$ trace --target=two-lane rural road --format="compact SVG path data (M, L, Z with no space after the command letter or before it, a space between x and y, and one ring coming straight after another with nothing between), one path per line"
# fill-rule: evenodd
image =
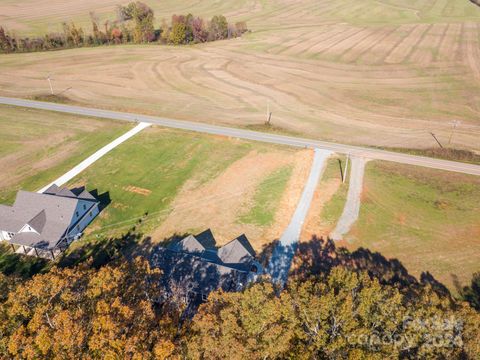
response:
M458 162L392 152L381 150L303 138L273 134L259 132L195 122L177 120L160 117L90 108L68 105L4 97L0 97L0 104L11 105L81 115L135 122L145 122L172 128L180 129L251 140L299 147L318 148L340 153L349 153L354 156L420 166L475 175L480 175L480 165L469 164Z

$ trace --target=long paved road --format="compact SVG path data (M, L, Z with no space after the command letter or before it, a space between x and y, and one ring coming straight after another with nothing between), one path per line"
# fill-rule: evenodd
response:
M399 163L422 166L432 168L458 172L475 175L480 175L480 165L469 164L425 157L392 152L381 150L348 145L310 139L258 132L240 129L195 122L184 121L138 114L121 112L44 102L13 98L0 97L0 104L12 105L60 112L81 115L127 121L133 121L150 123L167 127L213 134L278 144L300 147L319 148L340 153L350 153L351 155L373 159L391 161Z

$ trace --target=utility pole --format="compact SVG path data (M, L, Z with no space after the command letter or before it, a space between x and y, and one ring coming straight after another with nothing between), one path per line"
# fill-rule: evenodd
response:
M47 79L49 83L51 94L52 95L54 95L53 88L52 86L50 74L49 74L47 78Z
M348 165L350 154L348 153L346 158L346 162L344 174L342 183L346 183L345 182L347 175L348 169Z
M452 129L449 139L448 145L452 144L451 143L451 141L458 125L460 125L460 121L456 120L455 120L451 123L452 125Z
M430 133L440 147L440 148L444 148L443 147L442 145L433 132L430 132Z
M267 104L267 119L265 123L266 125L270 125L271 118L272 114L272 112L270 112L270 104L268 99Z

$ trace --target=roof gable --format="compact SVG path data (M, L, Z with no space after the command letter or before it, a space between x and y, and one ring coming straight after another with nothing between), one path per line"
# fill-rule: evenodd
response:
M46 223L46 214L45 210L42 210L34 217L29 221L27 222L27 226L28 225L38 233L42 233Z
M55 184L52 184L48 189L43 192L45 194L51 194L53 195L57 194L60 188Z
M176 243L172 246L170 248L175 251L193 253L197 253L205 251L205 247L192 235L189 235L189 236Z
M245 263L254 260L254 251L245 235L242 235L223 246L218 250L218 256L224 264Z
M79 199L86 200L90 200L97 201L97 199L91 194L88 191L84 190L77 196Z

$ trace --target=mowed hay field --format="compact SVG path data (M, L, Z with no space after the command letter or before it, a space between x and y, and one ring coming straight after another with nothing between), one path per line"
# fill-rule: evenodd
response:
M179 2L170 0L159 2L144 0L155 9L157 23L175 13L192 13L206 17L223 12L231 21L246 20L253 32L238 39L185 47L153 46L120 46L0 56L0 95L31 98L48 92L47 74L53 73L55 89L75 102L85 105L146 113L198 121L244 126L263 123L268 103L273 113L273 124L312 137L348 143L395 147L436 147L431 131L445 144L450 137L452 120L460 120L461 124L451 144L456 147L480 150L480 8L466 0L361 0L353 3L345 0L277 0L268 2L255 0L213 2L212 0ZM94 9L103 20L109 14L114 17L115 2L108 0L78 2L50 0L39 3L24 0L0 3L0 23L21 33L38 33L49 30L58 30L61 21L72 19L88 27L88 12Z
M45 186L96 151L130 129L132 125L121 122L72 115L68 115L45 111L19 108L0 105L0 167L2 175L0 179L0 203L12 203L19 189L34 191Z
M455 278L463 285L469 284L472 274L479 270L480 258L480 178L472 176L383 162L373 161L366 164L365 180L359 219L350 232L339 245L345 245L352 250L362 247L378 252L387 258L397 258L411 274L419 278L422 272L430 272L434 278L455 292Z
M307 177L313 156L311 151L294 149L248 142L239 140L152 127L145 130L112 151L70 182L69 186L84 186L101 194L108 192L111 202L88 229L85 241L124 234L135 228L135 232L151 237L153 242L161 242L174 236L189 233L198 233L208 228L213 231L220 245L243 233L247 235L255 249L261 250L263 246L278 238L288 224L301 194L303 184Z

